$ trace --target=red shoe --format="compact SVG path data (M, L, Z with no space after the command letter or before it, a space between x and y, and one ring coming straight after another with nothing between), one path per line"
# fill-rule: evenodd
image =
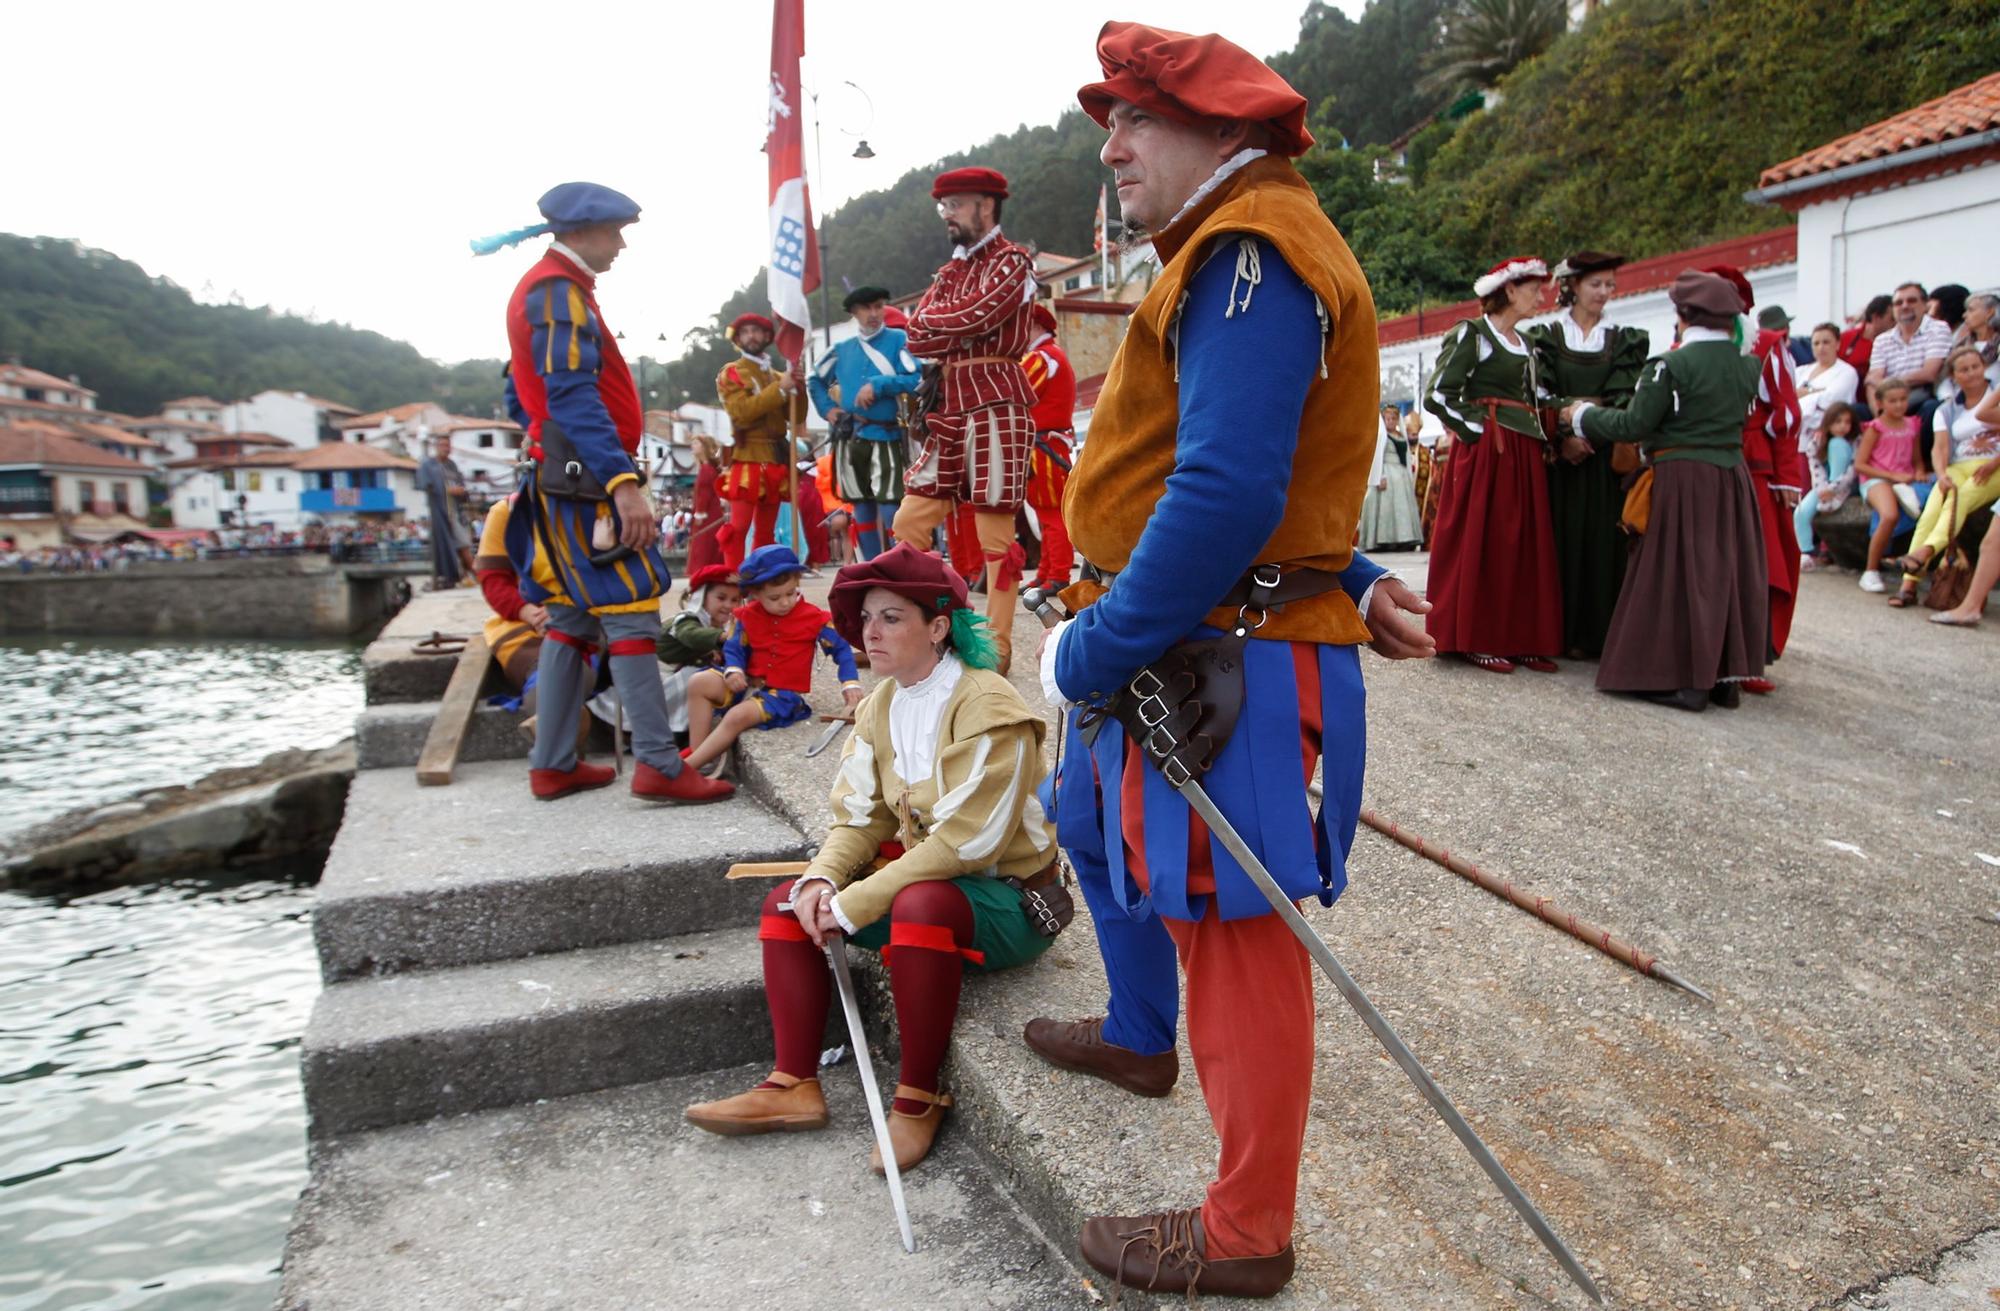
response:
M1558 666L1554 660L1546 657L1538 656L1518 656L1514 658L1516 664L1536 672L1551 674L1558 672Z
M632 795L643 800L676 803L701 804L726 800L734 794L734 784L707 778L694 768L683 768L676 777L669 778L645 762L637 762L631 788Z
M530 782L533 795L540 800L553 800L577 792L607 786L615 777L615 771L609 767L579 761L571 770L530 769Z
M1515 668L1514 663L1506 658L1482 654L1468 653L1461 657L1474 666L1494 673L1511 674Z
M1741 691L1758 695L1769 695L1777 689L1774 681L1761 677L1752 677L1737 680L1737 685Z

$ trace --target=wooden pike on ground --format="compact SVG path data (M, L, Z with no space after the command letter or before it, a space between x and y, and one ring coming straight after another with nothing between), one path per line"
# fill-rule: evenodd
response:
M417 763L417 780L421 786L438 786L451 784L454 770L492 659L492 653L482 632L466 639Z

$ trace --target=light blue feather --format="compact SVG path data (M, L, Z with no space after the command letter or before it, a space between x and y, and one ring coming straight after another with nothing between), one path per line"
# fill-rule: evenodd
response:
M506 232L482 238L473 239L469 242L473 255L481 256L497 252L553 230L551 223L544 222L539 224L519 228Z

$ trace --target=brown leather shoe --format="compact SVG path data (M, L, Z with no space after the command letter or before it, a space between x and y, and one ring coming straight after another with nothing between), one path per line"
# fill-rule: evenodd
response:
M685 1120L694 1126L723 1136L742 1136L776 1132L797 1132L823 1129L828 1122L826 1105L818 1079L801 1079L774 1071L765 1082L776 1087L759 1087L733 1097L689 1106L684 1113Z
M1138 1217L1097 1217L1085 1222L1079 1238L1079 1251L1091 1266L1124 1287L1160 1292L1267 1298L1279 1293L1293 1276L1295 1260L1291 1244L1271 1256L1217 1260L1207 1260L1199 1207Z
M899 1172L906 1172L925 1159L934 1142L943 1118L944 1110L954 1103L950 1094L934 1093L899 1084L893 1096L898 1099L928 1103L928 1109L921 1115L909 1115L891 1106L887 1111L886 1124ZM870 1153L870 1167L877 1175L885 1175L879 1141Z
M1105 1041L1102 1034L1104 1017L1065 1022L1039 1018L1029 1021L1024 1030L1026 1044L1046 1061L1060 1068L1098 1077L1144 1097L1165 1097L1176 1084L1179 1070L1178 1052L1172 1049L1158 1055L1144 1055Z

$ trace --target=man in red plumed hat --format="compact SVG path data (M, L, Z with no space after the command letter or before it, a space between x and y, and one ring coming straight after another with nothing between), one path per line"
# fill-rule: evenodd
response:
M1366 754L1360 644L1397 656L1429 654L1428 638L1399 614L1425 605L1352 551L1377 437L1378 366L1375 305L1361 268L1290 161L1310 146L1304 98L1252 55L1221 38L1110 22L1097 42L1105 79L1078 92L1083 109L1110 132L1101 157L1114 172L1125 224L1149 232L1162 265L1113 362L1065 495L1066 516L1086 577L1063 594L1077 616L1049 635L1041 671L1049 697L1075 706L1050 809L1092 911L1112 991L1107 1017L1068 1025L1035 1020L1025 1038L1047 1060L1153 1096L1173 1086L1174 955L1186 980L1188 1039L1220 1146L1218 1173L1205 1198L1161 1198L1172 1210L1087 1220L1078 1245L1091 1266L1123 1284L1158 1291L1270 1297L1291 1279L1297 1183L1313 1077L1313 964L1271 905L1140 748L1140 724L1165 724L1177 755L1291 899L1330 902L1344 888ZM1156 721L1126 688L1149 669L1187 697ZM1324 807L1316 812L1306 787L1317 766L1324 775Z
M929 551L935 530L950 517L955 502L968 503L975 513L987 584L986 610L1000 653L1000 671L1009 667L1017 579L1003 581L1001 573L1014 538L1015 513L1025 498L1034 428L1031 412L1035 397L1020 362L1032 338L1031 312L1036 283L1030 253L1004 238L999 221L1009 192L1006 178L992 169L966 166L937 176L932 191L954 249L909 319L907 349L943 370L921 437L921 447L905 478L906 495L893 523L896 539Z
M722 481L722 495L728 506L728 522L718 531L725 565L740 568L754 527L756 545L773 544L779 507L788 500L791 422L804 423L806 395L786 361L771 349L776 332L770 318L748 311L734 320L726 332L739 357L724 367L717 376L718 399L730 418L732 434L729 464Z

